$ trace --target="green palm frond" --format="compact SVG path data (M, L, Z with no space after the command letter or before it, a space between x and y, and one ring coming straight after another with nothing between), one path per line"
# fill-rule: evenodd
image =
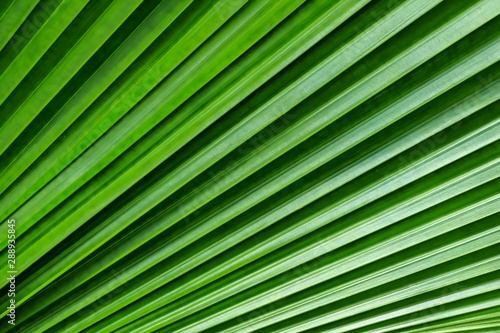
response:
M0 332L427 332L500 332L500 2L496 0L149 0L6 0L0 4L0 224L3 319Z

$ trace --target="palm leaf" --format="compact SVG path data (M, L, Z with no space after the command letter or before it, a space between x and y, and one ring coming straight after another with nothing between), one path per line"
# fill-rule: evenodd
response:
M0 235L3 257L7 259L10 221L15 220L15 266L6 260L0 264L3 274L16 271L15 326L9 323L10 280L4 279L2 332L447 332L500 330L499 316L500 222L500 65L499 2L494 0L455 1L437 0L283 0L23 1L13 0L0 4L0 178Z

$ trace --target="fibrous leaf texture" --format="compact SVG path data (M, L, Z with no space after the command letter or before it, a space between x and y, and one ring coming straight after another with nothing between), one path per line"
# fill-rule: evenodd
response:
M4 0L0 5L0 255L2 316L0 332L232 332L417 332L500 332L500 0L184 0Z

